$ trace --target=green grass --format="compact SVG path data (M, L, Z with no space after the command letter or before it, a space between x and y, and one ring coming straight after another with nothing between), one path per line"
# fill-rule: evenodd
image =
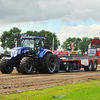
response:
M100 100L100 80L96 80L98 81L92 81L85 83L81 83L69 85L57 87L47 89L43 90L31 91L21 93L6 95L2 95L0 96L0 100ZM53 96L59 96L57 95L62 95L60 96L66 95L66 97L60 98L53 98Z

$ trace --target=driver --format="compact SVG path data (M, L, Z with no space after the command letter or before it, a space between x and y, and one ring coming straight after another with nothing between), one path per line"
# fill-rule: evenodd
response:
M40 41L38 41L37 45L37 50L38 48L37 56L39 54L42 48L42 42Z

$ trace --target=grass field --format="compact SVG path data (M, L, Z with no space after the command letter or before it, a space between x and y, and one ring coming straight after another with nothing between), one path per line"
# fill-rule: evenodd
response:
M100 80L96 80L98 81L90 81L86 83L71 84L71 85L62 86L51 88L49 88L44 90L30 91L21 93L6 95L2 95L0 96L0 100L100 100ZM56 97L59 96L61 97Z

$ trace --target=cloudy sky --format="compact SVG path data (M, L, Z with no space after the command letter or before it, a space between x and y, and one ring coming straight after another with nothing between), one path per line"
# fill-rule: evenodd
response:
M99 35L100 33L100 0L0 0L0 34L2 34L6 29L7 31L9 30L13 27L17 27L22 30L21 31L21 32L25 32L29 30L35 31L40 31L43 29L47 31L50 31L57 34L59 41L60 39L61 44L69 37L81 37L79 38L86 37L100 37Z

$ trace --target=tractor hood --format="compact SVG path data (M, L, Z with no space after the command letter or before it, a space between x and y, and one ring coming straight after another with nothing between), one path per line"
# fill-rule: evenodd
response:
M12 49L11 53L11 57L15 57L19 55L19 54L28 53L29 52L29 48L27 47L16 47Z

